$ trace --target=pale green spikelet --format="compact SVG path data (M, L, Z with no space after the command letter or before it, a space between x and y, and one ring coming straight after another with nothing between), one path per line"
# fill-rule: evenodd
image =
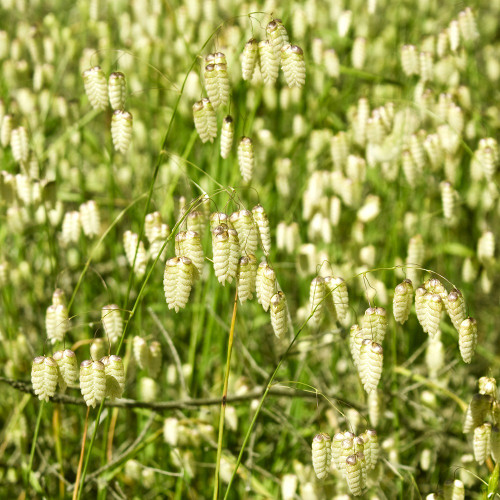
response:
M267 25L266 30L274 52L279 59L283 47L289 43L289 37L287 31L281 20L282 19L274 19Z
M121 153L126 153L131 143L133 126L133 118L131 113L125 110L115 110L112 116L111 125L111 134L114 147L115 150Z
M218 52L207 56L204 74L206 91L213 106L213 109L216 110L221 106L227 105L229 100L230 86L227 68L227 61L225 56L222 52Z
M370 455L371 469L374 469L376 467L379 457L379 452L380 454L379 447L378 436L376 430L372 429L367 429L366 433L369 438L370 448Z
M228 228L232 227L232 224L228 215L222 212L214 212L210 214L210 228L212 232L219 226L220 226L227 230Z
M286 44L281 50L281 63L286 82L289 87L303 87L305 83L306 71L304 56L302 49L295 45Z
M191 259L183 256L170 259L166 262L163 281L165 296L169 309L173 309L177 312L186 306L192 287L198 276L198 271Z
M209 99L204 98L193 105L193 115L195 127L202 142L204 143L208 141L213 142L217 134L217 121L215 111L213 106Z
M252 37L245 45L241 58L241 62L242 76L243 80L248 81L252 80L259 58L259 45L257 41Z
M241 303L242 303L253 298L253 294L256 289L257 260L253 254L241 256L239 261L238 276L238 297Z
M123 361L121 357L114 355L104 357L99 361L105 366L106 389L106 397L113 399L120 398L123 394L125 383L125 371Z
M100 338L94 338L90 346L90 354L92 359L95 360L101 359L105 354L106 352L106 348L108 344L104 339Z
M479 394L489 395L496 399L497 399L497 387L496 380L491 377L483 376L478 380Z
M343 322L346 318L349 306L347 285L344 279L340 277L328 278L330 279L325 279L325 283L330 291L335 308L338 320Z
M331 460L331 440L329 434L321 433L314 437L312 445L312 462L315 473L318 479L325 479L328 474L329 464Z
M358 369L363 386L366 392L369 393L376 389L378 385L382 372L383 362L383 349L380 344L373 342L369 339L365 339L362 343L360 351L360 355Z
M56 362L58 366L58 380L61 390L64 391L68 385L72 385L75 384L78 376L78 369L76 355L72 350L68 349L63 351L61 350L54 353L53 358Z
M190 259L196 267L199 273L202 273L204 261L204 257L200 234L194 231L189 230L184 233L184 237L182 245L182 254Z
M286 298L283 292L280 291L273 295L270 301L270 310L271 322L275 335L279 339L283 338L286 334L288 330L288 310Z
M40 400L48 402L50 397L54 396L56 390L58 379L58 367L56 361L51 357L40 356L35 358L34 358L32 366L31 379L35 395L37 395Z
M337 470L340 470L340 461L342 449L342 443L345 438L344 433L338 432L333 436L331 443L331 450L332 460Z
M233 118L228 114L223 120L221 130L221 141L220 145L221 157L225 159L229 156L231 149L233 141L234 135L234 123Z
M279 71L279 56L274 51L272 43L270 40L265 40L258 43L259 51L260 69L265 85L273 85L277 79Z
M318 276L312 280L310 285L309 304L309 310L312 315L312 321L315 326L319 326L321 322L323 315L323 311L325 306L326 288L324 277Z
M243 209L232 214L229 219L234 228L238 233L241 250L244 255L250 255L255 254L258 246L258 235L259 237L258 229L252 214L249 210Z
M348 485L351 492L355 496L359 496L363 493L364 489L362 468L362 464L360 459L354 454L347 456L345 460L346 463L345 468L345 472Z
M460 325L459 332L459 347L462 358L465 363L470 363L474 354L476 348L477 342L477 323L475 319L469 317L462 321Z
M449 316L454 326L459 332L460 326L467 316L465 301L462 294L458 289L454 288L448 295L446 301L444 301L445 306Z
M483 394L475 394L472 399L467 409L463 427L463 433L468 433L477 427L483 424L492 407L494 399L491 395Z
M260 204L253 207L252 212L254 220L257 226L261 243L265 254L269 255L271 248L271 241L270 226L268 217L263 207Z
M464 500L465 495L465 491L463 482L457 479L455 480L450 480L445 482L443 494L444 494L444 500Z
M84 360L80 366L80 384L81 392L87 405L94 407L104 399L106 395L106 384L105 367L102 362L98 361Z
M120 72L114 72L109 75L108 81L108 88L109 100L112 110L120 110L124 108L125 101L126 95L126 82L125 75Z
M95 66L84 71L82 75L84 82L85 91L90 102L93 108L103 110L107 108L108 100L107 81L102 68L98 66Z
M425 321L427 332L431 338L435 337L439 330L439 326L441 315L443 308L443 301L441 295L434 293L427 293L424 304L425 304L426 319Z
M260 303L266 312L269 310L271 298L276 292L276 275L274 271L267 263L263 262L259 266L257 270L256 281L256 291L258 303Z
M393 303L393 312L395 320L400 324L404 324L407 320L409 316L411 310L411 306L413 301L413 286L411 280L406 279L396 286L394 294Z
M250 182L252 178L253 174L254 166L254 157L253 144L252 140L248 137L242 137L238 145L238 149L237 153L239 166L242 177L245 182Z
M363 335L365 339L371 339L378 344L382 344L387 330L387 318L385 309L380 307L373 308L371 307L366 310L362 320Z
M135 336L133 339L133 351L136 362L139 367L144 370L149 366L149 349L147 343L145 339L139 336Z
M360 354L361 345L364 339L364 332L358 324L351 325L349 337L350 341L350 350L353 360L355 367L358 367Z
M122 334L123 330L123 320L119 306L115 304L111 304L103 307L101 311L101 321L105 332L108 338L110 344L116 343L120 338Z
M353 440L354 436L346 436L346 433L344 433L344 439L342 442L339 461L339 469L345 477L346 467L346 461L347 457L354 454L354 444Z
M491 423L487 422L479 426L474 429L473 446L474 458L480 465L484 463L488 457L490 453L491 447L491 431L492 427Z

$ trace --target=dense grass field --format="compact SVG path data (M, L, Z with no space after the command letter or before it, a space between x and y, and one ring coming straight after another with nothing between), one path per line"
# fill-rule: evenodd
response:
M278 2L122 0L1 0L0 17L0 498L196 499L219 498L347 499L494 498L497 494L500 453L500 403L496 401L500 361L498 271L500 84L500 0L464 2L356 0Z

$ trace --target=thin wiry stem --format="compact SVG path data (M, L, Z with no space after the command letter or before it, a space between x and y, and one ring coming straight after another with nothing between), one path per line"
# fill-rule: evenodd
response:
M84 456L85 447L89 416L90 406L88 406L87 409L85 420L84 428L82 437L82 441L80 457L77 472L74 489L73 500L76 500L78 492L83 460Z
M214 491L213 496L214 500L218 499L220 465L222 453L222 446L225 417L225 412L227 404L227 395L231 356L234 338L234 334L238 300L238 293L236 289L234 300L234 303L230 330L228 344L226 366L223 389L219 422L219 428L217 448L217 453L215 474L214 481Z

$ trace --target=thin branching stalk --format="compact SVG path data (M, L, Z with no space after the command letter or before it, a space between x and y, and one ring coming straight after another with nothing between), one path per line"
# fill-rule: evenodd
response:
M234 303L229 336L227 353L226 366L223 389L219 422L216 465L214 481L214 492L213 496L214 500L218 499L220 466L222 451L222 446L225 417L225 412L227 404L227 395L231 356L234 338L234 333L238 301L238 294L236 289L234 300Z

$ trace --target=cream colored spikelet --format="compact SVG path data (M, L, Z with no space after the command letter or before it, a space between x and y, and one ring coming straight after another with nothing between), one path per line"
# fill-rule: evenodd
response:
M81 392L87 405L94 407L104 399L106 395L106 382L105 367L103 363L99 361L85 360L80 364L80 384Z
M482 376L478 381L479 393L485 395L489 395L496 399L497 397L497 386L496 381L493 377Z
M81 225L83 232L86 236L91 238L98 235L100 231L100 215L98 206L95 201L89 199L89 201L80 205L80 217Z
M286 298L283 292L280 291L273 295L270 302L270 311L271 323L275 334L278 339L283 338L286 334L288 330L288 310Z
M163 280L165 296L169 309L173 309L177 312L186 306L192 287L198 276L198 272L193 262L187 257L182 256L169 259L166 263Z
M346 463L345 467L346 477L349 488L351 492L354 496L359 496L363 493L364 489L362 468L362 464L360 459L355 454L349 455L346 459Z
M427 293L425 296L424 307L425 305L426 319L426 326L427 332L431 338L435 337L439 330L439 326L441 315L443 308L443 301L441 295L432 293Z
M58 380L61 390L64 391L67 386L75 384L78 377L78 369L76 355L71 349L67 349L65 350L61 350L54 353L53 358L56 362L58 366Z
M358 368L361 380L364 388L368 394L377 388L382 373L383 361L383 349L381 345L365 338L362 343L360 351L360 355Z
M348 298L348 292L347 285L344 279L340 277L335 277L331 278L325 279L325 283L331 293L332 298L335 308L337 315L338 321L345 321L347 314L349 305Z
M51 357L41 356L34 358L32 366L31 379L34 391L40 400L48 402L50 397L54 396L56 390L58 379L58 367L56 361Z
M252 140L248 137L242 137L239 143L237 152L240 171L242 177L245 182L250 182L252 178L253 174L254 166L254 155L253 144Z
M13 157L15 161L21 164L25 164L28 160L29 154L29 146L28 135L25 127L21 126L12 130L10 139L10 143Z
M362 320L362 325L364 338L371 339L378 344L382 344L387 330L387 317L385 309L380 307L371 307L366 310Z
M281 20L282 19L274 19L267 24L266 30L274 52L278 59L282 53L282 48L289 43L289 37L286 29Z
M193 104L193 115L195 127L202 142L204 143L208 141L213 142L217 134L217 121L215 111L213 106L209 99L205 98Z
M53 345L56 341L62 341L69 327L68 311L65 304L61 304L55 305L53 304L48 307L46 314L46 321L45 321L48 340L49 339Z
M194 231L187 230L185 233L184 239L182 247L182 255L189 258L193 263L197 269L200 275L203 269L204 259L203 249L200 234Z
M77 243L79 239L81 230L81 222L80 213L77 211L71 211L65 213L62 225L62 229L61 238L64 245L67 245L72 242Z
M273 85L277 79L279 71L279 56L274 51L272 43L270 40L265 40L258 43L259 51L260 69L265 85Z
M406 279L396 286L394 294L393 303L393 312L395 320L400 324L404 324L407 320L409 316L411 310L411 306L413 301L413 286L411 280Z
M214 212L210 214L210 228L213 233L218 226L220 226L226 230L230 227L232 227L232 224L228 215L222 212Z
M459 347L462 358L465 363L470 363L475 352L476 347L477 343L477 323L475 319L471 317L464 319L460 325L459 332Z
M260 303L266 312L269 310L271 298L276 292L276 275L274 271L267 263L263 262L258 267L256 277L256 291L258 303Z
M10 144L13 127L13 118L11 114L6 114L3 118L1 122L0 133L0 143L3 148L6 148Z
M253 254L241 256L239 261L238 276L238 282L237 286L238 292L238 297L241 303L242 303L253 298L253 294L256 290L257 260Z
M115 150L121 153L126 153L131 143L133 126L133 118L131 113L125 110L115 110L112 116L111 125L111 134L114 147Z
M268 217L264 209L261 205L256 205L252 210L253 217L258 229L260 240L265 254L269 255L271 248L271 241L270 226Z
M120 398L123 393L125 385L125 371L123 361L121 357L114 355L104 357L99 361L105 366L106 388L106 396L112 399Z
M351 325L349 337L350 341L350 349L353 360L355 367L358 367L360 354L361 345L364 339L364 332L358 324Z
M252 213L249 210L243 209L232 214L229 219L235 229L238 233L241 250L243 255L248 255L255 254L258 244L258 239L259 235L258 228L254 220Z
M105 354L107 349L106 349L109 344L105 342L103 338L94 338L90 346L90 354L92 359L95 360L101 359Z
M318 276L312 280L310 285L309 304L309 312L312 313L312 321L315 326L319 326L323 316L323 311L325 306L326 288L324 277Z
M252 80L259 58L259 45L257 41L252 37L245 45L241 58L242 77L244 81L248 81Z
M221 157L225 159L229 157L233 141L234 135L234 123L233 118L228 114L223 120L221 130L221 141L220 145Z
M475 394L472 398L467 409L464 421L463 429L463 433L468 433L473 431L477 427L483 424L492 407L494 399L491 395L483 394Z
M321 433L314 437L312 445L312 462L315 473L318 479L324 479L327 477L331 460L331 440L329 434Z
M372 429L368 429L366 432L369 438L370 448L371 460L370 458L371 464L371 469L374 469L376 466L378 461L380 450L379 452L379 447L378 436L376 430Z
M377 389L368 394L368 411L370 422L374 427L378 426L378 425L382 411L381 410L381 391Z
M121 312L119 306L115 304L111 304L103 307L101 311L101 321L105 332L110 344L116 343L120 338L122 334L123 330L123 320Z
M95 66L88 69L82 73L85 91L90 102L93 108L101 110L107 109L108 101L108 88L106 78L101 67Z
M281 63L286 82L289 87L296 87L300 88L304 86L306 75L306 69L303 51L299 46L287 44L281 50Z
M221 106L227 105L229 100L230 86L227 68L227 61L225 55L218 51L217 53L207 56L206 64L204 72L205 85L207 93L215 111Z
M463 296L461 292L457 289L453 289L448 295L446 300L444 303L449 316L453 324L458 332L462 323L466 318L467 314L465 301Z
M465 496L465 491L463 482L457 479L453 480L445 481L444 488L444 500L464 500Z
M193 211L188 214L186 221L187 231L193 231L197 232L202 239L205 230L206 218L202 211Z
M346 469L346 461L347 457L354 454L354 445L353 436L348 436L344 432L344 440L342 441L340 454L339 461L339 469L345 477Z
M474 458L480 465L484 463L488 457L490 453L491 428L492 429L491 423L487 422L479 426L474 429L473 444Z
M230 278L229 282L232 282L237 276L239 261L241 254L241 252L238 234L236 230L230 227L227 231L229 236L230 250L228 266L228 278Z
M343 432L337 432L333 437L331 441L331 450L332 460L334 465L337 470L340 470L340 463L339 463L341 455L342 447L342 443L345 438Z
M120 72L114 72L109 75L108 81L108 88L109 100L112 110L120 110L124 108L125 101L126 95L126 82L125 75Z
M427 290L423 287L418 287L415 292L415 308L417 319L421 326L424 332L427 332L427 318L426 297L428 294Z

